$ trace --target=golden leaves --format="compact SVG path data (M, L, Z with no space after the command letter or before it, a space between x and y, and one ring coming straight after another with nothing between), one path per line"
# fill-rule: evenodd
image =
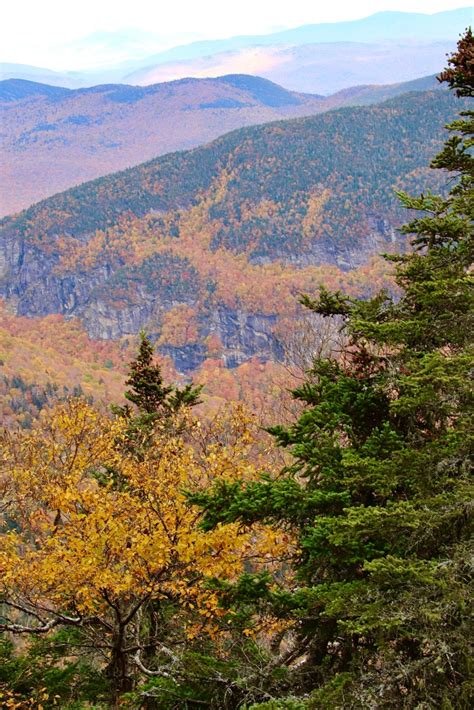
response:
M319 234L324 213L323 208L328 199L330 194L330 190L326 188L318 192L311 193L308 198L307 210L302 222L302 233L306 239L313 239L321 234Z
M50 611L74 608L78 613L107 616L112 605L135 603L151 598L172 598L185 608L196 611L206 625L219 617L217 597L205 587L206 577L236 579L243 570L245 561L252 557L256 566L271 564L278 550L278 535L265 526L256 532L242 529L236 524L221 525L206 534L199 527L200 512L188 504L184 490L208 485L217 478L230 480L255 478L258 472L252 462L252 420L242 410L234 412L227 421L215 422L214 438L205 435L205 427L189 424L187 437L157 427L149 447L140 458L123 445L127 435L127 421L122 418L112 418L80 400L72 400L43 415L31 432L19 432L5 437L2 476L9 479L11 487L9 518L15 526L0 537L0 570L4 592L26 598Z

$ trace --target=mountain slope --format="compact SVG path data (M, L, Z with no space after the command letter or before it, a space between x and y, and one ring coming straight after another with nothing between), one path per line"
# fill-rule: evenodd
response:
M172 355L179 369L196 368L209 350L209 338L214 338L212 348L222 349L229 364L237 364L253 354L278 357L280 319L294 315L298 292L312 292L322 282L360 295L389 282L379 262L370 262L371 255L403 245L394 228L406 219L392 191L396 189L438 188L439 175L425 167L439 147L442 128L464 104L443 91L408 94L378 106L339 109L318 116L241 129L193 151L171 154L132 169L88 183L58 195L0 223L0 292L21 315L43 315L56 312L80 317L94 337L116 337L146 328L156 336L164 353Z
M325 98L325 104L328 108L341 106L368 105L375 103L380 103L384 101L401 95L407 93L418 91L444 90L444 87L438 81L435 74L408 81L385 85L359 85L345 89Z
M60 72L51 70L46 68L23 64L7 62L0 62L0 80L17 79L34 82L41 82L60 87L69 87L74 88L87 85L89 80L86 74L82 74L78 72Z
M33 202L73 185L144 161L173 150L184 149L206 142L232 129L275 119L307 115L319 111L321 100L318 96L297 95L258 77L231 76L215 79L181 81L144 87L115 84L72 90L14 80L0 81L0 105L2 144L0 159L1 186L0 215L26 207Z
M175 150L190 148L208 141L232 129L277 119L309 115L342 105L374 102L411 90L439 87L433 76L406 85L358 87L327 98L290 92L267 80L246 75L231 75L207 80L188 80L142 87L126 85L107 85L75 90L13 79L0 82L0 119L3 149L0 154L0 216L27 207L33 202L80 183Z
M0 102L4 103L9 102L14 102L35 97L45 97L51 100L57 100L65 97L70 94L70 90L66 88L40 83L33 81L17 79L10 79L8 80L0 81Z

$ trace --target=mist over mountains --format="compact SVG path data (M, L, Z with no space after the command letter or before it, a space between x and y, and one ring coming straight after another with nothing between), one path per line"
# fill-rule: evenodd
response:
M256 74L280 84L287 89L315 93L331 93L355 84L390 83L409 80L438 71L447 53L453 49L458 36L472 21L472 8L467 7L456 10L431 14L392 12L382 12L356 21L309 25L265 35L232 37L228 39L195 42L150 54L145 51L140 58L140 36L129 38L123 32L94 34L77 43L75 51L78 55L91 56L109 51L110 64L102 63L94 70L57 72L30 66L4 63L1 68L0 79L19 78L75 88L105 83L130 83L143 85L189 77L209 77L233 73ZM150 47L152 31L142 41L142 49ZM130 58L117 63L116 57L122 53ZM163 44L157 37L157 46Z

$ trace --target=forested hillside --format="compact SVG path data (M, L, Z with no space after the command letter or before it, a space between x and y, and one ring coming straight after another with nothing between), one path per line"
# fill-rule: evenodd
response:
M2 128L2 150L0 154L0 170L3 179L0 188L0 217L29 207L32 203L83 182L176 150L188 149L205 143L233 129L280 119L311 115L339 106L374 103L410 91L432 89L440 86L432 76L410 82L384 86L357 86L327 97L288 91L270 81L247 75L231 75L210 79L188 79L143 87L123 84L109 84L76 90L16 79L0 81L0 121Z
M13 316L0 301L0 419L3 426L14 429L18 427L29 429L42 411L72 397L80 396L100 407L107 409L111 403L124 404L123 394L128 362L137 346L140 337L123 338L117 341L91 339L77 319L66 320L62 315L38 317ZM229 403L244 402L247 409L270 424L287 405L284 389L295 382L310 360L312 348L305 346L306 338L302 342L289 331L280 335L283 345L285 364L271 361L263 362L255 356L233 369L224 367L222 343L217 336L211 336L206 340L205 358L193 375L195 382L204 387L199 413L205 420ZM163 375L170 382L185 382L190 379L181 377L169 356L161 355L158 359ZM309 334L315 334L316 323L302 321ZM281 408L276 406L277 395L282 401Z
M277 199L289 209L288 226L299 218L297 192L252 155L245 139L262 148L278 130L301 137L303 121L240 133L243 156L235 146L217 181L199 192L194 184L183 203L141 217L128 214L99 233L87 232L107 217L98 208L101 198L124 186L132 174L149 177L141 209L173 199L173 182L162 194L150 176L159 163L83 187L93 209L88 218L78 190L50 201L65 210L46 222L47 204L37 208L43 222L9 221L6 257L18 256L14 284L7 260L3 285L13 284L8 305L0 312L2 364L9 375L18 360L23 372L13 385L21 397L41 410L0 429L0 705L8 710L198 710L471 710L474 694L472 600L473 578L473 315L474 112L465 103L474 98L474 37L467 29L441 78L458 98L461 111L447 127L430 133L430 96L408 97L399 115L392 103L376 110L377 121L364 127L365 185L378 165L413 167L408 137L422 139L406 118L412 114L423 123L428 143L447 138L430 165L447 181L442 192L432 193L427 176L411 175L422 194L397 193L409 219L400 230L410 247L380 260L391 268L391 288L379 288L373 263L363 283L350 281L365 272L325 266L288 267L290 253L285 238L271 263L262 265L261 232L253 242L221 244L216 235L231 222L273 216ZM155 336L160 347L200 337L206 307L211 323L219 307L253 319L253 337L263 337L263 317L282 327L293 364L302 356L300 373L289 370L284 383L262 407L273 423L251 412L253 401L202 413L205 393L198 384L168 376L148 334L141 332L129 352L126 341L93 343L77 321L56 314L35 318L10 314L9 307L46 309L47 285L71 305L94 304L102 315L107 302L118 318L138 313L145 303L169 303ZM213 376L225 348L214 329L207 338L209 386L221 394L237 371L251 392L266 366L257 359ZM272 156L281 171L298 177L303 196L314 178L314 153L291 142L300 163L300 174L280 143ZM67 368L62 391L51 392L48 372L41 372L44 391L28 386L28 359L41 370L56 338L55 366ZM343 118L360 114L337 112L327 116L348 165L363 165ZM407 153L373 158L380 123ZM302 217L319 228L331 198L318 196ZM302 321L281 319L296 298L306 314ZM79 373L92 387L86 392L69 392ZM237 218L226 197L242 194ZM115 399L116 379L126 370L121 399ZM329 288L317 287L316 276L334 280ZM326 148L324 156L333 168L338 162ZM112 408L97 399L110 392ZM192 162L195 154L167 158ZM113 215L121 197L107 203ZM218 154L223 141L206 148ZM90 292L87 278L98 276ZM10 396L10 417L17 403ZM245 174L253 165L255 181Z
M192 148L236 128L278 119L308 115L325 109L322 97L287 91L269 81L257 77L236 75L203 80L189 79L143 87L124 84L109 84L74 90L14 79L0 82L0 112L2 127L2 147L0 167L3 177L0 200L0 215L15 212L59 191L172 151Z
M0 225L1 293L21 316L60 313L81 318L93 337L113 338L136 333L144 326L158 342L163 353L173 356L179 370L195 369L207 357L209 336L216 336L227 364L236 365L253 355L279 358L278 320L295 315L295 294L314 291L321 283L363 296L390 282L386 265L372 256L405 245L396 231L404 216L393 190L439 186L440 176L427 168L429 157L440 146L440 130L458 108L452 95L440 91L409 94L378 106L346 108L308 118L242 129L195 150L174 154L78 187L39 203L15 217L5 218Z
M3 425L10 427L20 426L29 428L42 409L68 397L81 395L96 402L106 404L121 397L123 388L125 364L132 350L126 344L107 341L94 341L89 338L77 320L65 321L62 316L53 315L42 318L30 318L13 316L0 301L0 419ZM168 370L166 375L173 377L176 373Z

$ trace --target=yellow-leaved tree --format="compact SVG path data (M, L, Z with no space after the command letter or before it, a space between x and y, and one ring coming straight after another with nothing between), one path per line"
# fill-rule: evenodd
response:
M186 501L185 490L207 487L213 479L250 479L258 475L249 460L249 447L253 446L247 425L242 417L231 447L218 440L198 449L192 442L192 428L199 430L199 424L190 422L173 427L169 420L155 420L138 457L130 445L130 420L123 416L113 417L80 400L72 400L43 415L31 431L3 433L0 478L4 496L3 528L0 541L0 630L16 634L47 634L60 627L74 627L78 644L92 648L100 657L112 689L112 704L117 705L122 694L133 689L138 678L148 676L171 677L185 639L217 632L222 611L218 606L216 596L205 583L208 577L236 579L251 554L253 566L285 549L286 542L269 528L251 536L235 524L219 526L209 534L199 529L200 513Z

